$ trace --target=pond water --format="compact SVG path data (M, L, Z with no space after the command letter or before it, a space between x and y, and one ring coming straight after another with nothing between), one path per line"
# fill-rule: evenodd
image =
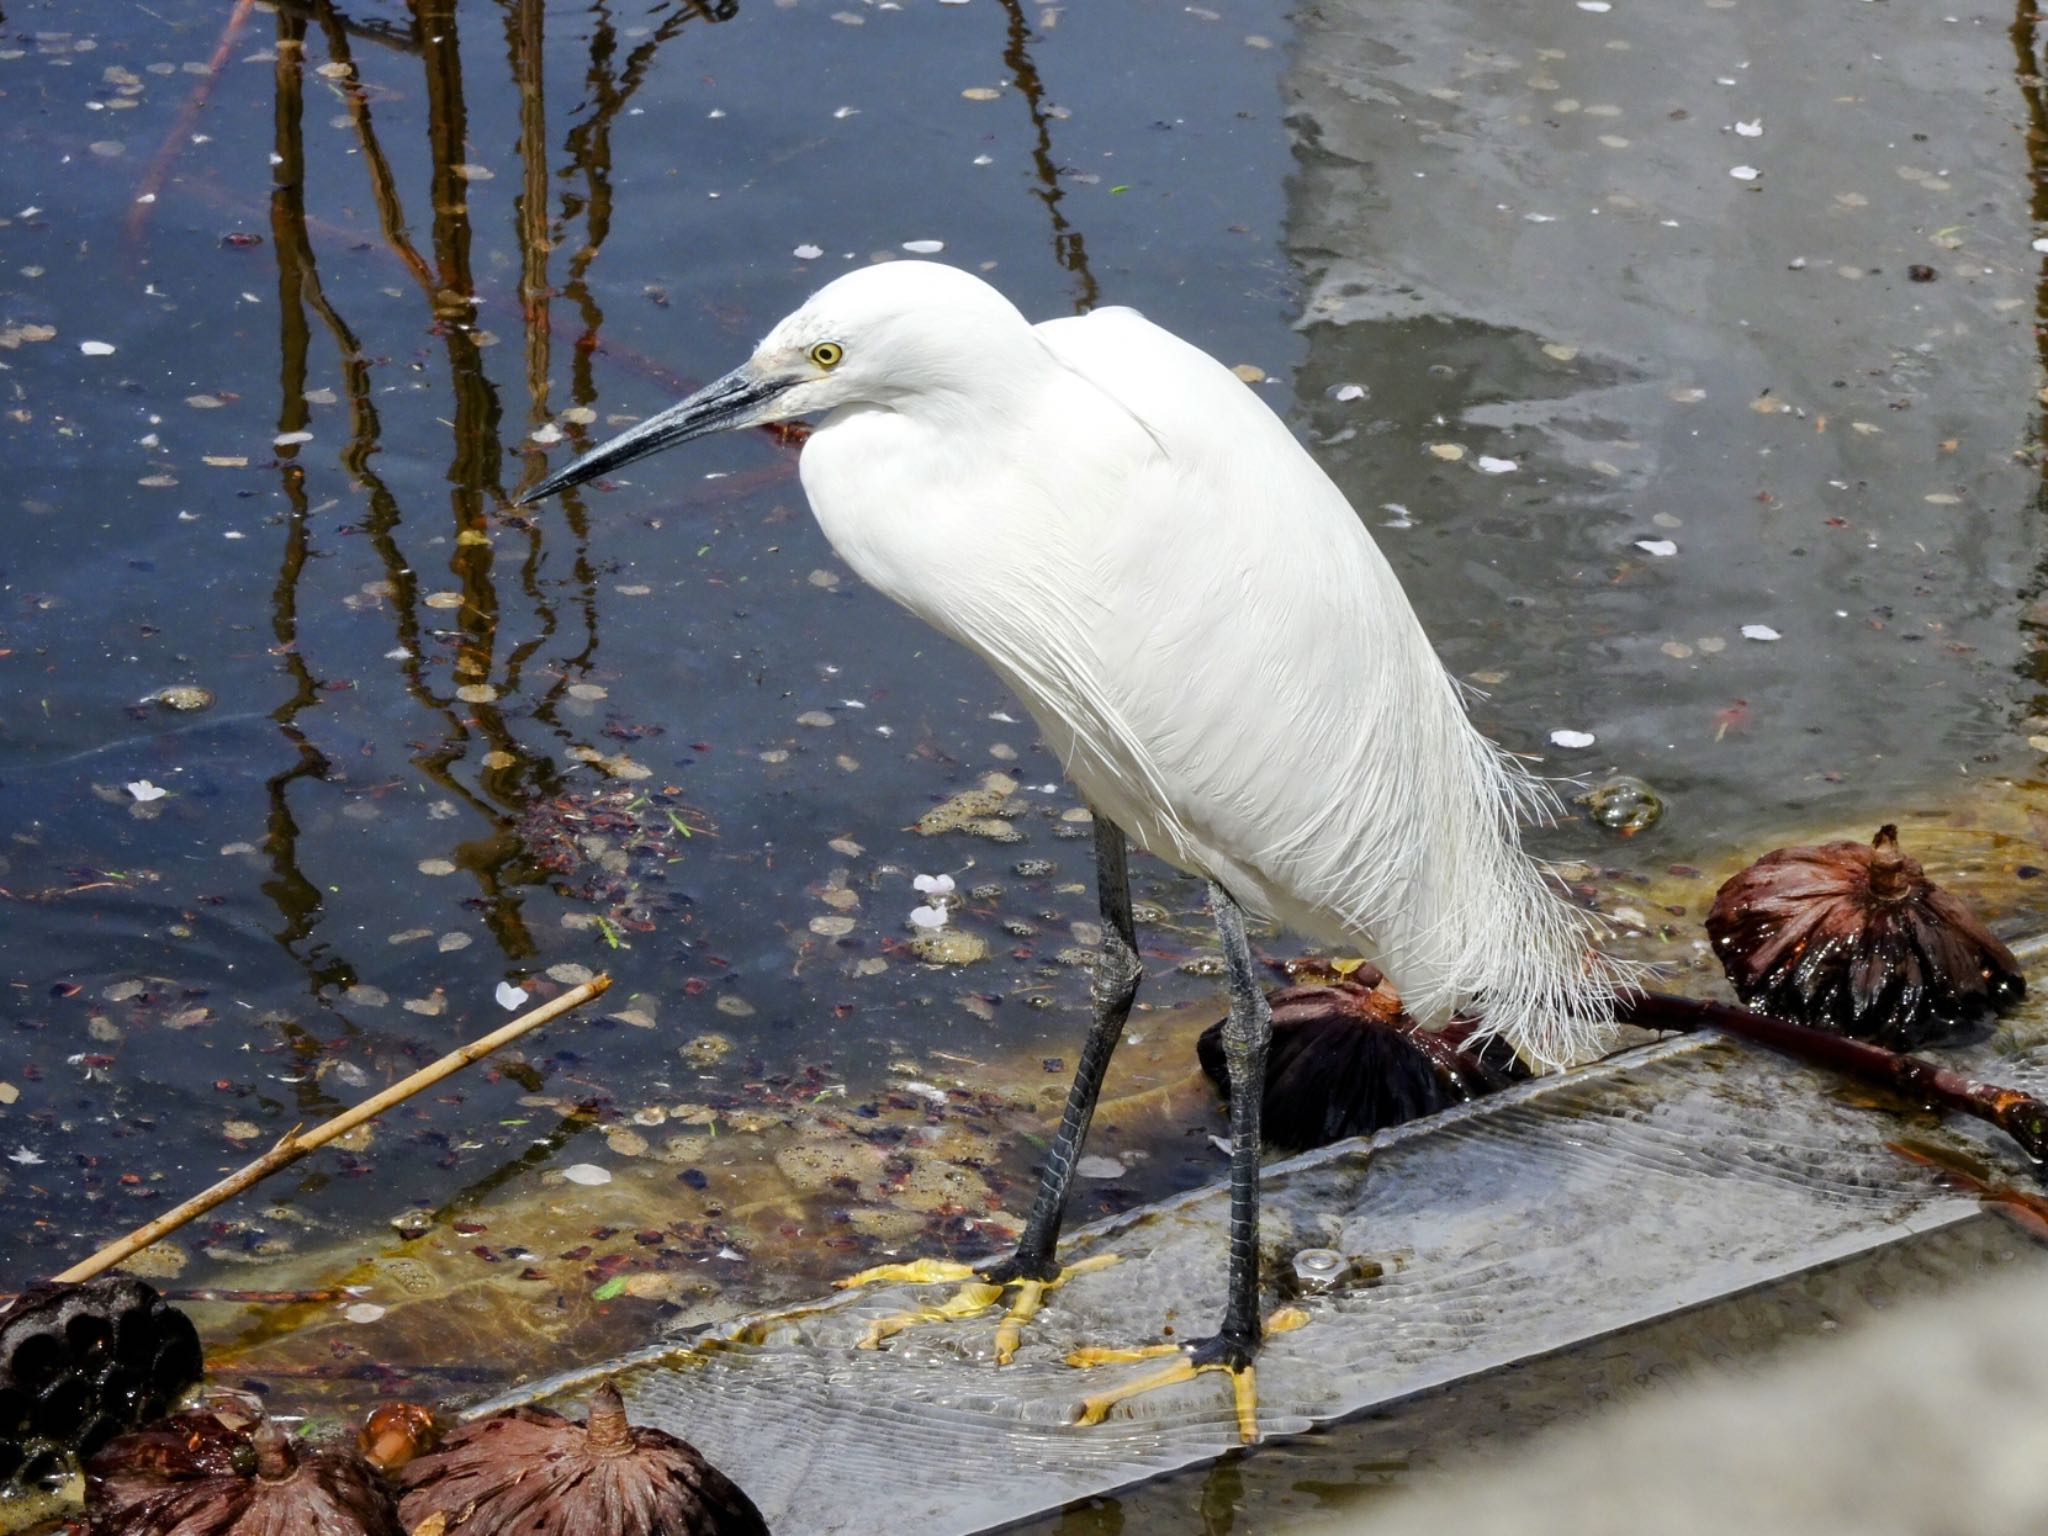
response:
M1028 1197L1033 1142L1078 1042L1093 905L1086 817L1014 704L978 665L857 584L807 517L791 447L766 435L711 441L638 467L618 488L516 513L517 486L737 361L775 318L847 266L921 250L984 271L1034 316L1129 302L1241 369L1316 444L1400 569L1485 728L1559 776L1642 775L1670 809L1627 841L1574 814L1544 851L1619 879L1728 867L1786 834L1997 801L2001 828L1957 855L2010 921L2029 915L2042 672L2038 161L2048 127L2029 20L1841 2L1797 19L1748 4L1373 7L828 0L8 3L0 10L0 449L10 470L0 562L0 1218L0 1287L61 1268L262 1149L507 1017L505 1009L607 970L612 996L188 1232L160 1272L175 1286L290 1286L391 1240L393 1214L514 1204L579 1167L643 1171L667 1122L738 1135L658 1165L662 1192L721 1260L715 1292L733 1311L807 1293L905 1232L827 1220L808 1189L765 1199L800 1122L940 1090L1001 1089L970 1202L928 1201L918 1239L979 1253ZM1186 1092L1131 1131L1076 1203L1081 1220L1217 1177L1206 1101ZM1140 861L1151 1004L1211 997L1199 888ZM946 873L965 898L952 927L986 958L932 966L911 950L915 876ZM672 1288L594 1316L575 1349L621 1348L696 1303ZM1664 904L1681 944L1693 935L1709 883ZM1178 1057L1133 1070L1171 1089ZM375 1389L341 1371L343 1405Z
M533 1142L516 1101L557 1083L571 1097L666 1085L679 1099L755 1077L873 1081L906 1050L1058 1055L1073 1048L1075 923L1093 919L1090 837L1053 762L990 676L853 581L807 518L789 449L765 436L707 444L660 481L520 516L505 501L522 478L738 360L772 319L838 270L931 239L1045 313L1115 295L1165 307L1212 348L1284 371L1302 349L1287 326L1293 283L1276 241L1288 157L1278 115L1279 15L1248 6L1226 26L1162 7L1099 23L1024 7L552 6L257 6L244 15L195 4L8 8L4 133L9 498L0 783L8 834L0 949L9 1002L8 1280L58 1266L276 1134L498 1021L501 981L542 996L587 967L611 971L624 1024L557 1028L513 1070L462 1081L371 1155L322 1158L286 1198L313 1225L346 1224L474 1185ZM907 963L914 874L945 872L979 895L963 922L996 958L947 971ZM909 829L937 801L994 773L1015 781L1009 832L928 840ZM1138 894L1169 912L1155 997L1174 997L1173 960L1205 946L1196 888L1150 869ZM150 699L174 684L207 689L211 706L185 714ZM219 1239L247 1250L287 1236L256 1224Z

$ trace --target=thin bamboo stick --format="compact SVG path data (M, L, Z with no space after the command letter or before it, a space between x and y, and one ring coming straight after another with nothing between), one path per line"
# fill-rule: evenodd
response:
M296 1127L258 1159L169 1212L54 1277L58 1282L79 1282L99 1274L280 1169L556 1017L604 993L612 983L609 975L599 975L458 1049L303 1135Z

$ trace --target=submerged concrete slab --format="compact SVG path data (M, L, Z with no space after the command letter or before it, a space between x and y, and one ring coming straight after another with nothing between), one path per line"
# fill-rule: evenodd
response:
M1302 1246L1334 1247L1381 1269L1377 1279L1309 1304L1311 1325L1271 1340L1259 1364L1262 1421L1269 1435L1286 1435L1969 1218L1979 1203L1885 1145L1905 1127L1824 1076L1723 1040L1672 1040L1372 1139L1292 1160L1268 1171L1264 1239L1269 1262ZM1204 1333L1221 1308L1225 1194L1219 1186L1084 1230L1068 1246L1069 1258L1113 1250L1121 1261L1054 1292L1013 1366L992 1365L990 1317L923 1327L874 1352L855 1347L871 1318L920 1298L914 1289L838 1296L760 1333L726 1328L543 1383L527 1395L571 1405L597 1376L615 1372L636 1416L686 1436L750 1491L779 1533L823 1533L896 1527L935 1535L979 1531L1231 1452L1237 1445L1226 1383L1212 1376L1147 1399L1091 1430L1070 1425L1081 1394L1143 1365L1078 1372L1062 1363L1069 1347ZM2048 1063L2020 1053L2013 1038L1979 1052L1979 1070L2025 1086L2048 1087ZM1968 1125L1921 1133L2021 1174L2018 1150Z

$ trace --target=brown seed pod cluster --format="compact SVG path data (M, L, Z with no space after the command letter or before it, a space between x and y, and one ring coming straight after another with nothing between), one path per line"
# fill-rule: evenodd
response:
M748 1496L685 1442L655 1428L630 1426L617 1389L608 1381L593 1395L585 1425L545 1409L521 1406L454 1428L436 1450L416 1458L400 1472L402 1524L415 1536L510 1536L767 1536L767 1526Z
M1899 851L1895 826L1886 824L1868 845L1847 841L1775 850L1722 885L1706 921L1710 939L1733 987L1745 1004L1794 1021L1905 1050L1940 1039L2023 997L2026 982L2013 955L1962 901L1933 884L1917 862Z
M277 1422L265 1419L250 1430L234 1427L209 1412L181 1414L154 1428L117 1438L88 1463L87 1530L90 1536L402 1536L392 1499L375 1469L350 1449L298 1446Z
M1522 1073L1510 1050L1496 1042L1472 1043L1473 1025L1459 1020L1439 1033L1422 1029L1404 1010L1398 996L1376 968L1365 963L1331 985L1300 985L1275 990L1267 996L1273 1022L1260 1127L1266 1143L1286 1151L1300 1151L1396 1125L1494 1091ZM1220 1021L1202 1034L1196 1048L1203 1069L1227 1099L1229 1088Z

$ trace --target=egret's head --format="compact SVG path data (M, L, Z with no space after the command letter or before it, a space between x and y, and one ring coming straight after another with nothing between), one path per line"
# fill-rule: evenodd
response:
M830 283L773 328L746 363L679 403L636 425L547 477L517 498L524 505L595 478L659 449L720 431L785 421L850 405L894 406L908 396L973 386L975 378L1000 369L999 346L1028 336L1028 323L996 289L969 273L938 263L899 260L855 270Z

